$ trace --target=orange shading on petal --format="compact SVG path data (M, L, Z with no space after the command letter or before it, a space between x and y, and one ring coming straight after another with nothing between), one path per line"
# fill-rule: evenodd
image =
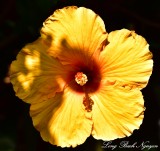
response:
M104 88L98 93L92 96L93 102L94 100L93 113L93 117L92 117L94 125L93 124L93 129L92 133L93 137L97 139L108 140L113 140L118 138L122 138L126 136L130 136L133 132L134 130L139 128L143 120L144 114L144 102L143 97L140 91L138 90L127 90L123 88L119 87L108 86L104 86Z
M74 64L76 60L77 61L83 62L82 61L88 62L90 57L102 50L105 41L107 36L104 23L100 17L91 10L83 7L79 7L79 8L73 6L71 7L66 7L62 9L56 10L53 15L52 15L44 22L43 27L41 30L41 36L46 39L46 43L51 45L52 46L50 50L49 49L49 53L55 57L58 57L63 64Z
M58 93L52 98L47 101L44 101L44 102L31 105L30 112L30 114L32 118L34 126L40 131L42 137L45 141L49 141L52 144L63 147L71 147L69 146L75 147L80 144L84 143L84 142L90 135L92 127L91 113L89 113L84 109L83 102L82 104L84 95L81 95L72 91L68 86L67 88L65 88L64 92Z
M137 35L134 31L130 31L126 29L125 29L114 31L108 34L108 41L109 43L101 53L100 56L100 61L102 74L104 81L109 82L113 82L117 81L121 86L127 86L141 89L145 87L147 84L152 71L153 64L152 55L148 48L149 46L146 41L142 36Z
M40 102L54 96L56 91L57 92L62 91L65 84L64 77L66 75L66 71L62 65L58 62L58 60L48 55L47 52L48 47L44 45L41 39L38 39L38 40L32 43L25 46L19 53L17 57L17 60L12 63L10 69L10 78L17 96L25 101L25 102L30 103L35 103Z

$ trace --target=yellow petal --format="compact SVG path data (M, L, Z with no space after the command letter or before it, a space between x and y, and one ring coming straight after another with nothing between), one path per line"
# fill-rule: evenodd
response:
M52 144L63 147L70 147L70 146L74 147L78 145L83 143L90 134L92 128L91 113L86 112L83 105L83 98L84 96L74 92L68 88L66 88L63 93L57 93L54 98L52 98L49 100L39 103L31 105L30 112L34 125L38 131L40 131L42 137L45 141L49 141Z
M151 58L152 58L152 55L148 48L149 46L144 38L138 35L133 31L130 31L126 29L125 29L114 31L108 34L108 41L109 43L101 53L100 60L102 69L102 73L103 77L106 81L117 81L117 83L121 83L122 86L136 87L140 88L140 89L145 87L148 82L150 76L152 71L153 62Z
M113 140L118 138L122 138L126 136L130 136L133 132L133 130L138 129L142 122L144 115L144 102L143 97L140 91L138 90L127 90L123 88L120 87L106 86L98 93L91 97L92 98L94 102L93 111L93 115L92 119L94 124L92 133L93 137L97 139L108 140Z
M46 39L49 39L45 42L47 43L52 46L52 47L49 52L50 53L54 56L58 57L61 61L62 62L68 64L73 63L72 59L76 59L76 61L80 57L86 61L88 61L88 57L90 57L99 52L102 48L106 39L107 35L105 30L105 26L101 18L91 10L83 7L78 8L73 6L71 7L67 7L58 10L45 21L42 29L41 30L41 36Z
M49 98L55 95L55 91L56 92L62 91L65 84L64 77L63 77L66 73L62 65L54 58L48 55L47 52L48 46L44 45L41 39L38 39L38 40L32 43L25 46L19 53L17 57L17 60L12 62L10 69L10 73L11 81L12 83L17 96L22 99L28 103L35 103L40 102Z

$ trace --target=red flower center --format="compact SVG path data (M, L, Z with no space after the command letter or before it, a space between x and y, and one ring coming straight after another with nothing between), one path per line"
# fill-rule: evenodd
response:
M79 93L93 93L98 90L98 89L100 85L101 78L100 67L99 67L97 62L93 61L92 61L88 63L80 62L73 65L73 69L75 69L74 71L70 72L68 78L69 82L69 86L75 91Z

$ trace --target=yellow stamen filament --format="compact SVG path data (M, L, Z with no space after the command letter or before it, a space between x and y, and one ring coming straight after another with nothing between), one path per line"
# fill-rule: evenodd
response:
M86 84L88 80L86 75L82 72L77 72L77 74L75 76L75 80L77 83L78 84L82 86Z

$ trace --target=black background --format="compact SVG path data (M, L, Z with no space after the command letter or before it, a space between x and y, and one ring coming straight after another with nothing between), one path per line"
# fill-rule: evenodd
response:
M160 60L159 62L160 54L160 4L159 0L145 1L147 0L76 0L29 0L2 0L0 3L0 151L71 151L99 151L112 150L107 148L105 149L101 148L103 141L98 141L89 136L85 143L75 148L62 148L50 145L42 140L38 132L34 128L30 117L29 116L29 105L23 102L15 96L12 86L8 80L8 68L11 62L15 59L17 54L24 45L35 40L40 36L39 32L42 25L43 21L57 9L70 5L83 6L91 9L102 17L105 23L107 32L124 28L132 30L146 38L147 41L150 45L150 49L153 54L154 64L153 74L150 79L148 86L142 90L144 96L146 109L144 121L139 130L135 130L133 134L127 138L114 140L112 144L118 144L122 141L129 141L130 145L136 142L139 144L148 140L150 145L160 145ZM139 150L141 149L123 149L117 148L117 150ZM158 149L151 149L153 150L158 151Z

